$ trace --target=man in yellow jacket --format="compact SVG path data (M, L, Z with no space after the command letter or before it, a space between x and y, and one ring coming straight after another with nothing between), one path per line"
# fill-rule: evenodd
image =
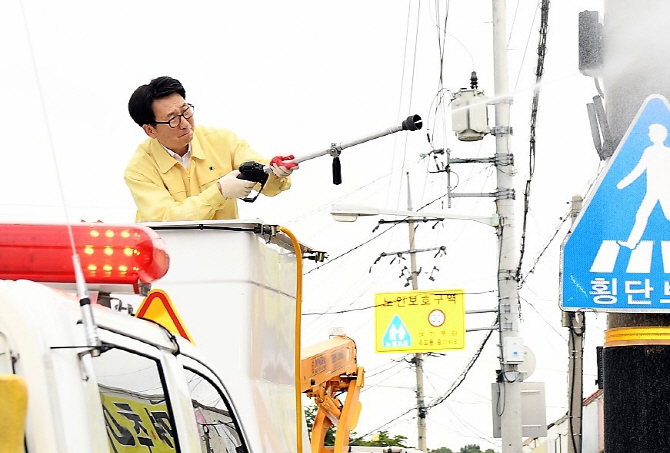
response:
M254 187L259 188L254 182L236 178L241 173L237 170L243 162L253 161L266 165L270 162L271 174L262 189L263 194L273 196L290 187L290 173L299 166L290 161L294 156L277 156L270 160L263 158L251 149L246 141L240 139L230 130L196 126L193 118L194 106L186 102L185 89L178 80L170 77L159 77L136 89L129 100L128 107L130 116L150 137L137 148L126 169L124 177L138 208L136 222L183 220L229 219L238 217L236 198L245 198Z

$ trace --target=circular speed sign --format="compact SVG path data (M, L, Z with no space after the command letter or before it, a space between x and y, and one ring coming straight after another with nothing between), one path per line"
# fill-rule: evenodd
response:
M431 311L428 316L428 320L430 324L434 327L440 327L445 321L445 315L443 311L438 309Z

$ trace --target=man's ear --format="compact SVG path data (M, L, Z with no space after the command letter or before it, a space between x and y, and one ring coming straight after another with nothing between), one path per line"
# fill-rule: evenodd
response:
M156 134L155 127L149 124L144 124L142 127L145 132L148 136L152 138L156 138Z

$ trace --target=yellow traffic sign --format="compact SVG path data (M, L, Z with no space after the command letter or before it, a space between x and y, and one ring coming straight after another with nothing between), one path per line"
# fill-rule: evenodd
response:
M179 335L191 342L195 344L191 336L169 297L165 292L159 289L154 289L148 294L140 305L135 317L149 319L160 324L174 334Z
M419 290L399 292L379 293L375 294L375 335L377 352L431 352L465 348L465 315L463 289L449 289L447 290Z

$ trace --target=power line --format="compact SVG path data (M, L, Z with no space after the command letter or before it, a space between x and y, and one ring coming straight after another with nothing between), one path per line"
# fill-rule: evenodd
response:
M358 245L335 257L329 260L321 265L316 267L305 273L307 275L314 271L318 270L331 263L345 256L354 251L371 242L375 239L386 233L398 225L393 223L393 225L369 239Z
M438 417L431 417L430 419L431 423L435 423L441 426L446 429L451 431L465 438L476 439L485 441L494 445L501 443L502 440L484 436L486 435L475 429L471 425L463 423L462 416L455 414L451 410L447 408L448 411L454 415L456 420L461 423L462 427L467 429L474 435L470 435L467 433L459 430L454 427L454 425L447 425L441 422L442 419ZM501 445L497 445L498 448Z
M371 242L375 239L386 233L397 226L399 224L392 224L390 227L369 239L358 245L335 257L329 260L321 265L314 268L305 273L306 276L314 271L318 270L331 263L343 257L367 244ZM417 209L418 212L435 202L447 196L447 193L436 198Z
M490 338L494 330L489 330L479 347L457 379L457 380L446 393L426 406L426 410L434 407L442 403L462 384L472 368L479 358L486 344ZM363 435L356 438L351 441L351 445L365 437L378 431L418 408L415 405L385 423ZM493 327L497 325L498 322L497 317L492 326Z
M529 46L533 28L537 16L537 12L540 1L538 1L536 5L535 11L529 32L528 36L519 68L519 71L515 85L514 91L516 92L517 88L521 75L527 52Z
M539 104L540 85L544 71L544 61L546 53L546 44L548 29L548 24L549 0L542 0L540 30L539 29L538 57L536 69L536 80L531 111L529 165L529 175L525 185L524 198L524 208L519 259L516 271L516 280L519 282L526 243L527 221L530 201L531 183L533 178L535 167L536 141L536 131L537 115Z
M553 242L562 228L566 221L569 217L569 212L560 218L560 222L555 229L552 235L545 244L545 245L533 261L531 267L519 281L519 288L523 287L527 279L534 271L537 265L542 257Z
M384 305L384 303L380 304L363 307L347 309L331 312L322 312L302 313L303 316L328 315L340 314L344 313L360 311L371 309L380 306ZM489 291L467 292L463 292L462 295L476 295L487 294L496 292L496 290L487 290Z
M475 353L471 358L469 362L459 376L456 381L445 394L427 405L425 409L429 409L438 405L445 401L448 397L452 395L457 388L462 384L470 371L481 355L486 344L490 338L494 330L489 330ZM496 320L492 323L492 327L494 327L498 324L498 320L496 316Z
M520 1L521 0L517 0L517 2L514 13L511 26L510 25L510 29L507 44L508 48L512 38L518 12Z
M414 40L414 49L409 92L408 112L411 108L413 96L414 83L414 79L416 72L416 64L418 40L420 18L421 2L419 1L417 6L416 29ZM407 57L407 52L409 33L411 6L411 0L408 6L408 18L406 28L406 33L403 60L403 66L401 78L401 83L400 98L398 106L398 112L400 112L403 94L403 87ZM407 153L407 143L408 139L406 135L402 155L401 172L404 173L406 155ZM393 167L395 163L395 157L396 151L394 147L393 157L391 161L391 173L393 173ZM389 182L389 189L393 181L393 177ZM387 201L390 193L390 189L387 193ZM402 184L399 184L399 191L401 190ZM397 143L397 137L396 139L394 143Z
M392 359L391 361L373 368L366 370L366 374L365 377L368 378L373 377L378 374L385 372L403 362L407 362L406 358L407 354L402 357L398 359ZM390 367L380 371L373 374L369 374L383 367Z
M519 281L519 288L524 287L527 280L534 271L537 265L548 249L556 238L558 234L569 217L570 210L566 214L560 217L559 223L556 227L553 234L547 241L542 249L534 259L530 268ZM602 167L597 171L597 176L591 181L589 183L585 193L588 194L598 179L602 171Z
M564 340L567 341L567 337L566 339L547 319L546 320L537 308L527 299L521 296L519 296L520 300L522 300L531 307L550 328L560 337Z

